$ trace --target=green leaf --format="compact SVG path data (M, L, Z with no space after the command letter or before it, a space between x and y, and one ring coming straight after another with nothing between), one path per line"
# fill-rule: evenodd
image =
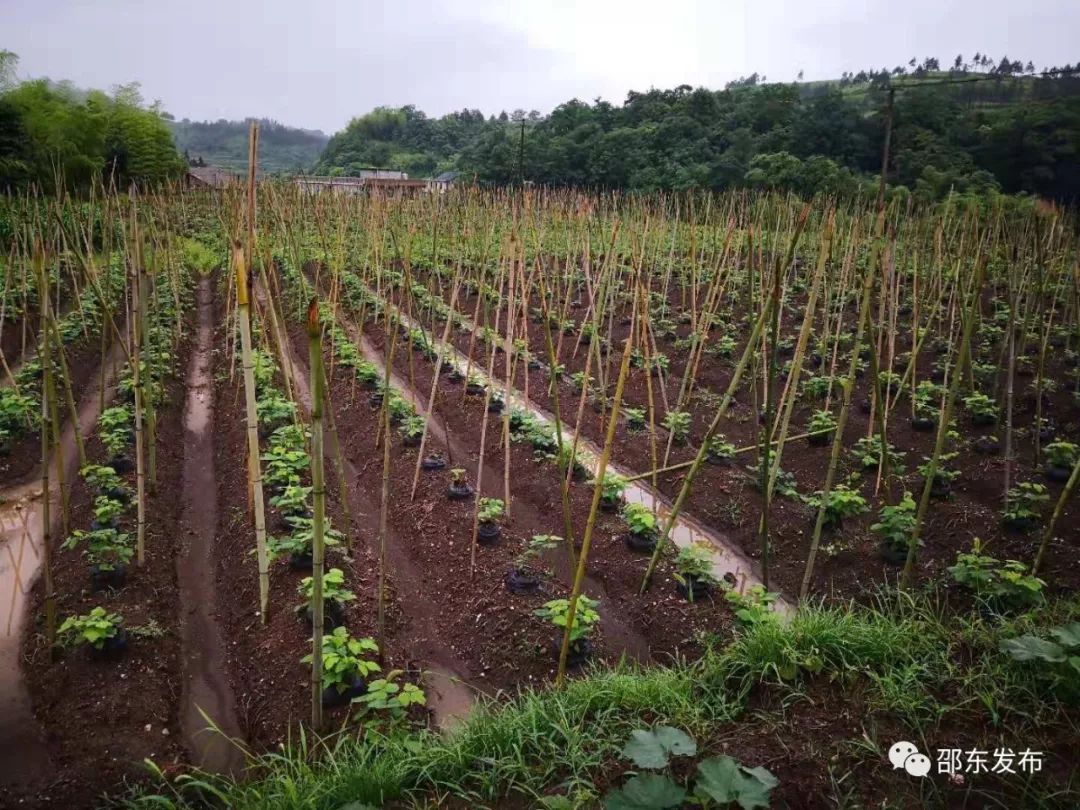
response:
M681 805L686 795L685 789L666 776L651 774L640 774L629 779L623 787L610 792L605 799L605 810L660 810Z
M1031 635L1026 635L1015 639L1011 639L1001 642L1000 651L1009 653L1016 661L1043 660L1056 663L1065 661L1066 657L1064 649L1056 643Z
M1061 645L1068 649L1080 649L1080 622L1074 622L1063 627L1051 629L1050 634L1056 638Z
M659 726L651 730L633 730L630 739L622 750L622 756L641 768L654 769L661 769L667 766L671 756L693 756L696 752L696 742L682 730L667 726Z
M698 767L698 779L695 786L695 793L700 798L708 798L720 804L735 802L744 810L769 806L769 794L779 781L765 767L746 768L727 755L703 760Z
M542 797L539 801L539 806L548 810L574 810L574 805L568 797L560 795Z

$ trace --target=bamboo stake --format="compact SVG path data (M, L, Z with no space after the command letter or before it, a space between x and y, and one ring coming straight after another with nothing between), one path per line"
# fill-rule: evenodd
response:
M931 489L939 466L939 461L949 429L952 410L962 376L960 368L954 371L942 408L933 453L928 463L923 490L918 507L907 556L901 579L901 587L906 588L910 585L921 531L929 505ZM975 315L978 305L985 269L985 261L981 256L976 259L977 268L971 291L967 314L963 327L963 334L958 363L968 354L976 320ZM887 447L882 446L882 456L887 455Z
M309 306L307 323L312 400L311 423L311 470L313 503L312 578L312 622L311 723L313 729L319 731L323 725L322 702L322 674L323 670L322 649L324 626L323 582L325 545L325 496L323 442L323 418L324 382L320 324L317 298L313 298Z
M617 379L613 406L609 416L605 440L598 463L593 489L592 501L582 541L582 546L570 595L565 628L561 645L555 684L557 688L561 687L565 679L571 633L574 626L578 601L581 594L589 553L606 471L612 451L633 341L634 327L633 323L624 347L619 374Z
M246 411L245 415L248 440L248 460L249 488L253 495L254 517L260 593L259 612L263 625L267 620L269 589L269 558L267 544L259 443L250 314L249 283L248 273L242 244L238 240L233 242L233 261L235 269L236 296L241 337L242 369L244 381Z

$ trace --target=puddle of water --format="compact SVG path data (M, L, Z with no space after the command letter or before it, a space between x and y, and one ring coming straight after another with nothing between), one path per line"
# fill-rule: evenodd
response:
M0 784L30 784L52 773L43 733L36 721L20 665L21 641L27 618L28 596L40 572L43 529L41 502L42 492L39 468L25 483L0 491L0 764ZM99 376L96 371L80 402L78 417L82 435L86 436L97 421L99 400ZM63 462L66 481L77 475L78 455L73 424L68 421L61 434L60 455L52 459L52 465ZM59 529L60 521L57 475L50 476L50 490L54 507L51 514L54 532ZM116 368L122 349L117 343L106 361L108 369ZM111 388L112 380L109 375L105 385Z
M37 504L40 499L40 484L35 495L28 492L6 502L0 510L0 764L0 784L30 784L50 770L48 754L43 734L34 717L30 697L20 669L20 649L29 592L40 567L40 540L42 533L41 511Z
M459 725L468 717L475 703L472 690L459 678L451 673L436 667L425 669L422 679L427 700L427 707L431 710L436 724L439 728L447 730Z
M188 395L184 415L183 507L181 528L188 545L176 560L181 607L181 638L184 666L181 723L193 761L204 770L239 775L244 763L243 751L231 740L240 740L240 735L233 696L225 674L226 656L220 629L214 619L215 583L212 566L212 546L217 527L216 487L212 419L212 382L210 362L213 345L213 310L210 278L200 280L198 291L198 344L190 362L188 377ZM208 719L219 729L220 733L208 728Z

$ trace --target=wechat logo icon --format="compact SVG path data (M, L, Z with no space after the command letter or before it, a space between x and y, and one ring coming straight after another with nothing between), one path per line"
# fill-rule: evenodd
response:
M931 769L931 761L927 756L919 752L917 748L913 743L906 741L899 741L892 745L888 753L888 758L894 769L904 769L910 776L919 777L925 777Z

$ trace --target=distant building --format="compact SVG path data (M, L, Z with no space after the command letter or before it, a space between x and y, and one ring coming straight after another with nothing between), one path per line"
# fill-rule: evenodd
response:
M355 194L376 189L391 192L410 193L424 189L429 181L421 180L410 180L405 172L371 167L360 170L349 176L299 176L293 180L300 188L311 193L328 190L336 193Z
M453 186L456 182L460 173L456 171L447 171L427 181L427 190L432 192L443 193Z
M189 167L186 177L186 182L189 188L221 188L240 181L238 175L225 168L213 166L206 166L202 167Z

